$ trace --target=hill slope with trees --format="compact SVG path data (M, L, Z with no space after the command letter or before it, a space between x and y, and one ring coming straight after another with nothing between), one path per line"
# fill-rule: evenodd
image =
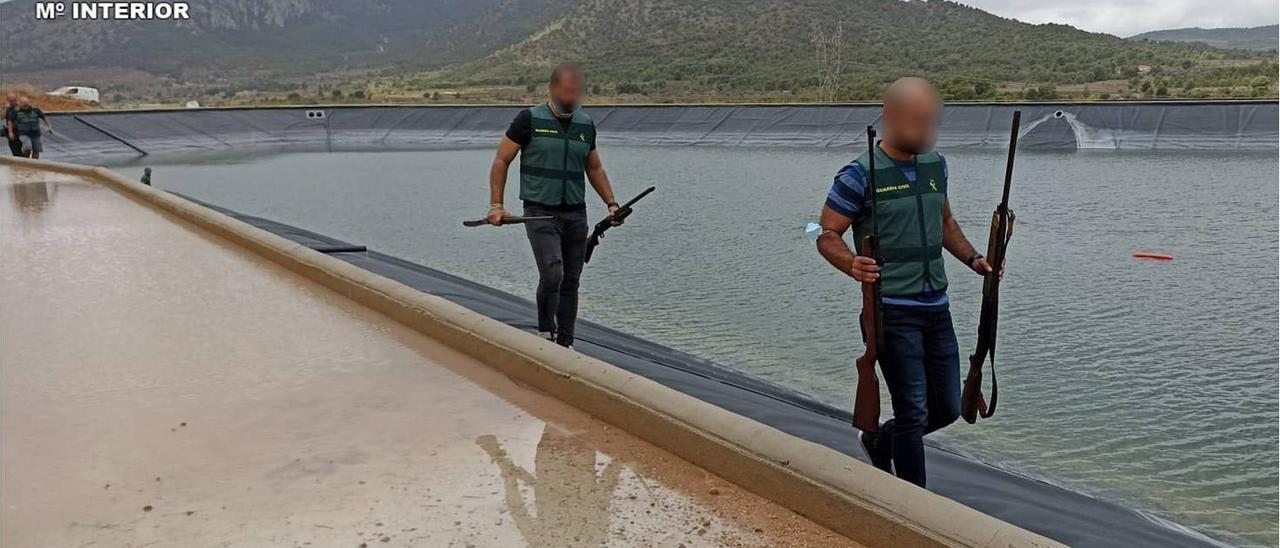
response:
M437 75L439 80L488 84L541 82L549 66L560 59L577 61L588 69L601 94L636 94L658 97L777 98L854 100L874 98L882 84L902 74L922 75L939 82L952 99L1041 98L1057 94L1056 88L1108 81L1118 96L1169 95L1220 87L1240 95L1266 94L1275 88L1275 55L1239 50L1219 50L1196 44L1134 42L1055 24L1031 25L949 1L907 2L892 0L700 0L594 0L526 40L483 59Z
M928 76L953 100L1089 98L1200 98L1276 96L1276 52L1213 48L1203 44L1128 40L1054 24L1031 25L949 1L853 0L361 0L257 0L250 2L191 0L192 20L180 22L33 21L34 0L0 2L0 69L5 84L28 83L51 87L72 84L101 87L109 104L199 101L204 104L286 103L348 101L527 101L539 95L551 65L569 59L587 68L596 101L841 101L874 99L885 82L905 74Z
M1280 25L1263 26L1244 28L1215 28L1211 29L1195 28L1187 28L1153 31L1129 37L1128 40L1139 41L1195 42L1218 48L1250 49L1263 51L1280 49Z

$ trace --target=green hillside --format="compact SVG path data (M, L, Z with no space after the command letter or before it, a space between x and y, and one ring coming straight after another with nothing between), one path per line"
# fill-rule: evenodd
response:
M928 76L953 100L1275 97L1276 93L1276 52L1213 48L1199 43L1132 41L1058 25L1030 25L951 2L886 0L360 0L257 0L250 2L191 0L191 22L33 21L35 0L0 1L0 84L50 88L71 83L101 88L107 105L200 102L204 104L306 103L343 101L528 102L540 97L549 68L561 60L579 61L588 71L595 101L842 101L875 99L884 83L905 74Z
M521 40L579 4L582 0L255 0L251 2L228 2L224 0L190 0L191 21L87 21L65 18L47 21L34 20L36 0L0 1L0 85L26 83L53 88L70 82L102 88L111 102L200 99L204 102L245 92L250 98L351 88L372 73L422 70L478 59Z
M1090 33L1061 25L1030 25L951 2L907 2L887 0L595 0L520 43L475 62L431 75L430 82L481 85L526 85L544 80L548 68L561 59L580 62L588 71L597 94L683 99L714 98L764 100L836 99L855 100L874 98L882 84L902 74L924 75L941 83L952 99L1044 98L1081 92L1098 97L1274 95L1276 67L1274 54L1210 48L1196 44L1129 42L1110 35ZM840 25L840 39L827 50L839 52L822 60L813 39L820 32L830 39ZM821 86L825 74L836 74L834 90Z
M34 21L36 0L14 0L0 4L0 67L16 71L94 67L128 67L158 74L172 74L190 70L334 70L344 66L369 67L400 66L421 68L472 60L525 38L581 0L281 0L255 0L251 2L226 2L222 0L188 0L192 17L190 21L78 21L67 18L50 21Z
M1229 48L1276 51L1280 46L1280 24L1246 28L1187 28L1153 31L1129 37L1128 40L1137 41L1195 42L1218 48Z

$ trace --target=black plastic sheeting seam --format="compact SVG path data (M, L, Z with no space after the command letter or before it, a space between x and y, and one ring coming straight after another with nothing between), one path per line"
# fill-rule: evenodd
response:
M930 444L926 449L930 465L929 490L997 518L1071 546L1128 548L1138 546L1185 547L1226 546L1197 532L1109 501L1101 500L955 453ZM590 322L579 320L575 349L579 352L785 432L865 461L851 425L850 413L793 390L778 386L725 366ZM533 302L439 271L306 230L243 214L185 196L182 197L313 249L322 250L353 265L447 300L522 330L535 331Z

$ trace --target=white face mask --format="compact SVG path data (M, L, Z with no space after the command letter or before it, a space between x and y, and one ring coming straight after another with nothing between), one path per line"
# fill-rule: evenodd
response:
M811 242L816 242L821 235L823 231L822 227L818 223L808 222L805 228L805 237Z

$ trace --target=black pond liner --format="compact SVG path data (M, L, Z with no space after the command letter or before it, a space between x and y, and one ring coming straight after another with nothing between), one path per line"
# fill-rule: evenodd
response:
M931 445L926 447L929 463L929 490L1005 521L1075 547L1128 547L1143 546L1180 547L1224 545L1196 532L1115 503L1101 500ZM866 461L850 423L849 412L725 366L588 321L578 321L575 350L782 431ZM183 196L187 199L356 266L452 302L522 330L536 332L534 304L529 300L413 263L303 229L244 214Z
M57 160L110 159L124 161L158 155L202 153L233 150L380 150L446 147L493 146L521 106L460 106L370 105L366 106L336 106L80 112L53 115L57 131L45 136L46 157ZM1277 101L1208 101L1198 102L1032 103L964 103L948 105L944 111L938 148L1005 148L1013 109L1022 110L1021 150L1154 150L1275 151L1279 140ZM881 107L873 104L779 105L596 105L583 109L595 119L603 145L751 146L864 147L866 124L879 124Z

